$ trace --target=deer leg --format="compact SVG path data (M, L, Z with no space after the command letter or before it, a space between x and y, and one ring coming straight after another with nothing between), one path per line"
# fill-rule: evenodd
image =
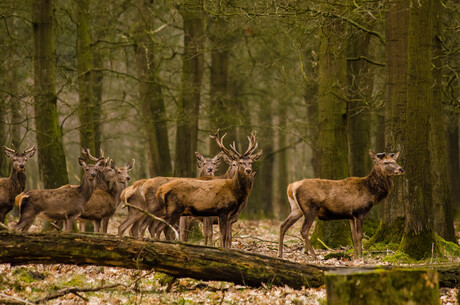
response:
M81 219L78 222L79 231L83 233L84 231L85 233L85 227L86 221Z
M18 222L14 227L15 230L19 230L22 232L27 232L33 223L35 219L35 218L40 212L40 210L36 208L31 204L27 202L27 204L23 204L26 202L24 200L23 203L20 209L20 218Z
M309 236L309 231L313 223L316 216L317 212L316 210L309 210L305 215L304 222L301 229L301 234L304 239L305 247L305 254L311 253L314 259L316 259L317 258L313 248L310 243Z
M141 213L134 210L135 209L130 209L127 217L120 225L118 229L118 235L121 236L137 219L140 214Z
M225 249L228 244L227 240L228 238L227 233L228 235L228 228L227 230L228 220L228 216L226 215L220 215L219 218L219 226L221 238L220 242L220 246Z
M96 233L100 233L101 231L101 220L99 219L100 220L95 220L93 221L94 231Z
M204 217L203 220L203 228L204 244L208 246L208 242L212 244L213 228L213 222L212 217Z
M363 219L358 219L360 218L356 219L356 223L355 227L357 239L358 253L360 258L362 258L362 254L363 250L362 246L363 230Z
M352 235L354 252L354 258L356 258L358 254L358 243L357 230L356 232L357 225L356 223L357 219L355 218L349 220L350 222L350 226Z
M186 242L188 241L188 234L189 228L191 221L190 216L181 216L179 222L179 228L180 240Z
M107 233L108 229L108 225L109 223L110 217L105 217L107 218L102 219L102 233Z
M296 208L292 210L291 211L288 217L281 223L280 228L279 244L278 255L281 258L283 255L283 246L284 238L285 234L290 227L302 217L303 213L300 209L301 208Z
M66 220L64 222L64 231L68 232L72 232L74 229L74 222L77 216L77 215L73 216L68 216Z

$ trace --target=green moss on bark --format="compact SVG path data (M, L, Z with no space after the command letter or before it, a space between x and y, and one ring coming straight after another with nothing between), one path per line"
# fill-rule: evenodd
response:
M381 222L380 227L374 235L369 241L363 243L366 249L370 249L374 246L378 246L385 245L388 247L396 249L400 242L402 238L404 229L404 218L400 217L396 218L390 223Z

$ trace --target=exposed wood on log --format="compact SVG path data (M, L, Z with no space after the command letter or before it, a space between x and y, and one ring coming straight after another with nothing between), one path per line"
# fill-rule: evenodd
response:
M245 252L177 242L157 241L150 240L144 241L138 240L128 237L121 237L110 235L84 234L44 233L21 234L3 231L0 235L0 263L9 263L13 265L26 264L56 264L95 265L127 268L162 272L178 278L188 277L200 280L226 281L248 286L259 287L263 284L281 286L287 285L293 288L298 289L302 287L317 287L325 284L324 271L343 269L307 264L301 264L277 258ZM432 268L439 271L440 287L454 287L458 281L460 263L416 266L420 268ZM359 267L354 270L372 270L381 267ZM385 266L384 269L391 269L391 266Z

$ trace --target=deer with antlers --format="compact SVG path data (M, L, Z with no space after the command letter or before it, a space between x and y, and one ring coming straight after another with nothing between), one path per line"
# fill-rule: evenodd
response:
M0 178L0 222L4 223L6 215L11 211L14 206L15 197L19 194L24 191L26 179L25 172L27 160L31 158L36 153L36 147L28 148L22 153L19 153L14 149L3 146L3 150L7 156L12 162L11 172L9 178Z
M127 186L127 184L130 179L129 172L133 167L135 160L133 159L132 161L121 167L116 166L115 162L107 158L105 161L105 165L101 171L101 175L98 175L95 182L94 190L90 199L84 204L84 211L79 217L80 220L79 225L80 232L84 232L85 228L84 224L85 220L89 220L93 222L94 228L94 232L107 233L108 225L110 219L114 214L120 202L120 195ZM82 149L82 153L90 160L96 162L100 159L91 155L89 149ZM104 153L101 148L101 158L104 158Z
M393 186L392 176L404 174L404 169L396 163L399 153L388 155L384 153L375 154L370 149L369 154L375 163L369 175L361 178L351 177L341 180L313 179L304 179L290 184L287 189L287 193L291 211L289 215L280 226L279 248L278 256L283 257L283 240L286 232L300 217L305 216L301 230L301 234L304 239L306 255L309 251L314 258L317 258L308 238L308 232L316 216L321 220L349 219L352 234L354 250L354 257L362 256L363 221L373 206L388 196Z
M78 159L80 165L84 170L84 174L80 185L76 186L68 185L55 189L32 190L27 192L24 192L16 196L15 202L19 209L20 215L20 219L14 228L23 232L27 232L36 217L40 214L46 218L53 221L64 221L64 231L73 231L74 220L84 212L84 205L90 198L93 192L94 180L104 166L104 160L100 158L96 164L86 164L82 158Z
M231 179L215 179L211 180L187 179L179 178L172 181L159 187L156 196L161 206L164 206L165 211L165 215L164 219L171 224L176 223L180 216L186 215L195 216L218 216L219 220L219 226L221 237L220 243L222 248L231 248L231 219L240 212L241 208L246 202L253 185L253 177L252 163L260 158L262 151L253 154L258 145L253 132L249 138L249 146L245 153L241 154L236 150L234 142L230 147L232 150L227 149L222 142L225 135L220 138L217 130L214 137L218 145L225 154L238 162L238 167L234 175ZM166 226L161 223L160 228Z

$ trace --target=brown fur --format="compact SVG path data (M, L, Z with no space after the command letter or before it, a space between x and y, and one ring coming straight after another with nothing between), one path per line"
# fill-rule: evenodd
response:
M36 150L35 146L30 149L26 149L23 153L17 153L14 149L8 148L4 146L3 149L8 158L12 161L12 164L10 176L7 178L0 178L0 222L4 223L6 215L11 211L14 205L15 201L15 197L19 194L24 191L26 179L25 172L27 160L35 154Z
M103 160L98 161L95 165L88 165L79 157L79 164L85 169L85 173L82 179L82 183L77 188L71 185L55 189L33 190L27 192L20 195L17 201L20 213L20 218L18 222L15 226L15 229L24 232L28 230L37 216L41 214L47 219L55 221L64 221L64 229L67 231L73 231L73 221L83 212L83 207L86 201L91 197L93 190L93 181L97 174L98 168L103 165Z
M306 179L294 182L288 186L287 193L291 209L290 215L280 226L279 251L277 256L282 257L283 251L283 241L285 233L301 216L305 216L304 222L301 233L305 241L305 252L316 256L308 238L308 232L316 216L322 220L349 219L352 233L355 256L362 256L362 248L363 220L372 207L388 195L393 185L391 176L402 174L403 170L396 162L399 153L393 157L389 156L379 157L370 151L370 155L375 163L371 173L367 176L362 178L352 177L341 180L313 179Z
M91 197L84 205L84 212L78 217L83 220L92 220L94 225L94 232L107 233L108 224L110 219L114 214L120 202L120 196L123 190L125 189L130 177L128 173L132 168L134 164L134 158L131 162L122 167L117 167L112 161L109 166L106 166L101 173L100 178L96 180L95 189ZM84 221L80 221L80 231L84 232Z

